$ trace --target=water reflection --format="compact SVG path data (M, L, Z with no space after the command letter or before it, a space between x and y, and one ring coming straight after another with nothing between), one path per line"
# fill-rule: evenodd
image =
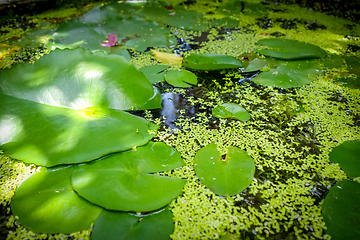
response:
M187 102L186 98L181 95L178 93L164 93L162 96L162 107L161 116L163 116L166 124L172 129L178 128L177 127L174 123L177 118L178 118L180 114L179 113L180 110L188 108L188 112L189 110L193 115L195 112L195 108L192 106L187 106L186 103Z

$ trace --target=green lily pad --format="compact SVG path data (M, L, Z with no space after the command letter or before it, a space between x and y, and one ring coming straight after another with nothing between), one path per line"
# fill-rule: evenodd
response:
M175 27L186 30L199 31L206 31L209 25L207 20L203 17L203 14L195 11L187 10L181 7L176 7L173 12L175 14L171 15L169 14L165 16L164 23L169 25Z
M240 12L247 16L265 17L269 14L268 13L267 9L260 3L251 3L244 1L229 1L226 3L221 4L217 10L219 12L225 15L236 16L238 16Z
M340 69L344 64L344 59L340 56L334 55L332 56L328 56L324 58L320 59L320 63L324 66L325 69Z
M101 240L105 239L110 240L116 240L120 239L125 240L148 240L146 239L170 240L170 235L174 231L173 216L170 210L166 209L159 210L160 211L139 217L129 213L103 210L96 223L92 232L91 239L94 240Z
M155 83L164 81L164 74L165 74L164 70L165 70L170 66L168 65L153 65L149 66L146 66L139 69L139 71L143 72L147 78L148 78L151 83Z
M94 223L103 209L88 202L76 194L71 186L70 177L74 169L73 167L61 167L54 169L48 169L42 168L40 172L37 172L24 181L17 189L11 203L11 207L13 214L19 217L18 222L28 229L38 233L70 233L91 228L89 227Z
M280 59L290 60L309 58L321 58L326 56L326 51L319 47L315 45L290 39L276 38L272 38L270 39L263 39L258 41L258 44L269 47L269 49L264 49L258 50L259 53L270 57L274 57Z
M139 51L144 51L149 47L165 47L176 44L177 42L176 38L170 35L170 30L159 25L155 22L150 22L136 16L121 17L120 14L106 8L102 9L96 8L81 17L74 18L62 24L52 36L53 40L49 45L50 50L58 48L62 49L67 48L73 49L79 46L94 51L108 51L110 47L102 46L101 43L106 40L106 36L112 33L116 35L119 44L129 48L133 48Z
M118 46L113 46L115 47L110 47L107 49L103 50L104 53L108 55L114 54L115 55L123 56L128 62L129 60L130 62L131 58L130 54L127 49L122 48Z
M245 122L245 121L249 120L251 116L250 115L244 108L237 104L233 103L226 103L212 109L212 113L215 117L220 118L227 118L240 120Z
M242 66L242 62L239 60L233 57L225 55L217 54L204 53L202 54L193 54L185 58L183 64L184 67L197 70L215 70L231 68L237 68Z
M91 202L103 207L111 210L132 211L152 211L160 208L167 204L181 193L185 180L176 178L167 177L151 174L149 173L167 171L184 165L179 153L174 149L160 142L156 143L150 143L135 150L114 154L97 161L82 165L77 166L72 177L72 183L76 191L83 197Z
M239 193L249 186L254 176L255 170L255 164L253 159L244 151L236 147L230 147L227 151L225 159L223 159L215 143L211 143L198 151L195 157L194 166L196 174L201 182L212 191L218 195L227 196L231 196Z
M152 85L141 72L123 58L115 55L106 56L102 53L94 53L81 49L74 50L59 50L44 56L34 64L20 64L10 69L6 69L0 73L0 131L0 147L7 155L24 161L46 166L75 163L93 160L109 153L129 149L135 146L146 144L156 133L157 126L144 119L126 113L120 110L141 109L145 104L154 105L153 101L157 99L157 106L160 107L161 101L157 96Z
M211 26L216 27L233 28L237 27L239 23L239 21L235 19L228 17L224 17L226 18L216 19L211 22Z
M345 172L350 178L360 177L360 143L359 139L354 141L349 141L345 142L338 146L333 149L329 156L331 161L335 163L338 163L339 165Z
M171 7L168 3L164 3L156 1L147 1L149 2L132 3L128 2L116 3L111 4L103 9L110 9L115 12L119 12L123 17L133 16L135 15L148 21L154 21L159 24L163 24L187 30L200 31L205 31L208 27L208 21L205 19L203 14L192 10L188 10L181 6L177 6Z
M185 70L169 70L164 74L165 81L174 86L179 87L187 88L192 86L190 84L194 85L197 84L197 76L193 73L189 71Z
M239 57L242 61L243 72L246 73L250 72L267 70L270 68L274 68L278 65L278 60L274 59L266 58L261 58L260 59L259 54L252 52L253 53L248 53L244 54Z
M265 17L268 15L268 11L267 10L264 6L263 4L259 3L251 3L244 1L244 11L243 9L244 15L250 16Z
M317 75L321 73L319 64L314 58L309 60L287 61L279 61L278 66L274 69L270 69L269 71L260 73L259 75L253 78L253 81L261 85L276 87L286 88L299 87L310 83L316 79Z
M356 182L350 181L339 181L335 186L331 187L329 193L326 195L324 203L322 207L322 216L327 228L326 233L330 235L333 240L351 240L359 239L360 234L360 230L359 226L360 222L360 184Z

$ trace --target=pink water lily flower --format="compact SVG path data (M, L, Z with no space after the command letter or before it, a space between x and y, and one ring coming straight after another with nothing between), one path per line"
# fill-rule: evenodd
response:
M108 42L106 43L101 43L102 46L111 47L116 45L117 43L117 39L114 33L112 33L108 35Z

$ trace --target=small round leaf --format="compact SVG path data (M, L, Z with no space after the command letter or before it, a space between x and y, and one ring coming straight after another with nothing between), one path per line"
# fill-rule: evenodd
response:
M224 196L231 196L239 193L249 186L254 176L255 170L255 164L253 159L244 151L236 147L230 147L227 151L225 158L223 159L214 142L199 150L195 157L194 166L197 176L203 184L216 194Z
M197 76L193 73L189 71L185 70L170 70L165 73L165 81L174 86L179 87L187 88L192 86L190 84L194 85L197 84Z
M250 115L244 108L237 104L233 103L227 103L223 104L214 108L213 107L212 113L215 117L220 118L225 118L236 119L244 122L250 119L251 116Z
M219 54L203 53L204 54L193 54L185 58L184 61L183 65L187 68L198 70L215 70L231 68L238 68L242 66L242 62L239 60L233 57Z
M155 83L164 81L164 76L165 72L162 71L166 70L169 66L170 65L152 65L150 66L146 66L139 69L139 71L143 72L147 78L151 83Z

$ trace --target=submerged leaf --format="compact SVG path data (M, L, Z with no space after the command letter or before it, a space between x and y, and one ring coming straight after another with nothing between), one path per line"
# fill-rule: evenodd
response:
M173 216L171 212L167 209L163 209L157 212L151 213L145 216L140 217L129 213L108 211L104 209L95 224L91 237L92 240L101 240L105 239L110 240L116 240L120 239L125 240L147 240L149 239L166 240L170 239L170 235L174 231Z
M165 81L174 86L178 87L182 87L186 88L187 87L191 87L190 83L191 84L193 85L197 84L197 76L193 73L186 70L169 70L164 74Z
M230 147L227 151L225 158L223 159L219 152L215 143L211 143L198 151L195 157L194 166L196 174L201 182L212 191L218 195L227 196L231 196L239 193L249 186L254 176L255 170L255 164L253 159L244 151L236 147Z
M176 178L167 177L151 174L150 173L166 171L183 166L183 162L180 155L175 149L168 146L161 142L151 143L133 150L110 155L100 160L93 162L77 166L72 177L72 183L75 190L83 197L91 202L103 207L111 210L132 211L152 211L160 208L167 204L181 193L185 180Z
M103 209L92 204L82 198L75 193L71 186L70 177L74 169L73 167L61 167L54 169L48 169L42 168L40 172L37 172L24 181L17 189L11 203L11 209L14 215L19 217L18 222L23 225L28 229L38 233L70 233L91 228L89 227L94 223Z
M165 53L164 53L151 49L151 51L154 55L154 58L159 61L166 64L181 65L183 59L184 58L180 56L175 54Z
M213 107L212 113L215 117L220 118L227 118L240 120L245 122L245 121L249 120L251 116L250 115L244 108L237 104L231 103L226 103L224 104L223 104L214 108Z

